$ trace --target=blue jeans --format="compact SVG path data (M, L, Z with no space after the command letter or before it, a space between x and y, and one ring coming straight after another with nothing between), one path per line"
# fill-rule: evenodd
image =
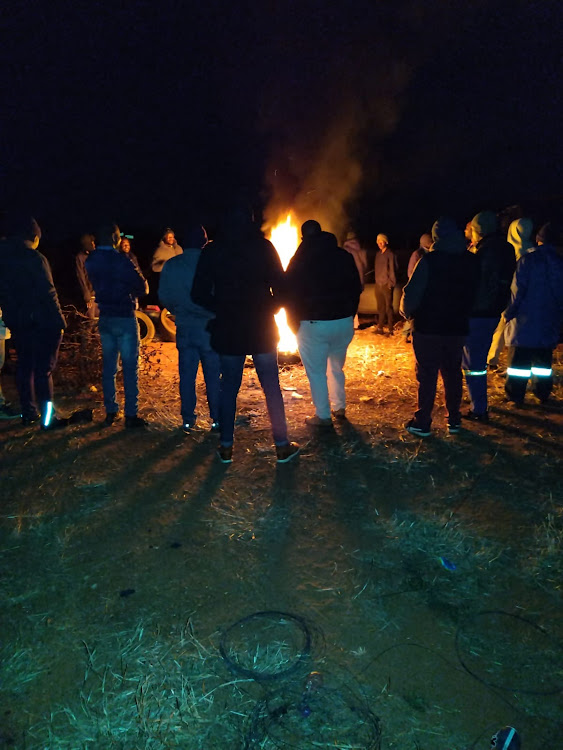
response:
M466 339L463 351L462 366L465 373L466 383L471 401L471 409L476 414L484 414L488 409L487 388L487 357L491 344L493 336L499 322L499 317L494 318L469 318L469 333Z
M45 330L33 328L25 328L12 331L14 343L17 355L16 382L20 400L21 411L24 418L34 417L37 413L44 414L47 403L53 401L53 386L52 373L56 366L59 348L62 338L61 330Z
M184 424L196 422L196 380L199 364L201 360L210 415L212 422L219 422L220 364L219 356L210 346L210 335L205 328L207 324L206 319L188 324L177 322L176 343L178 351L179 363L180 391L182 420Z
M273 433L274 442L277 446L288 444L287 428L283 398L280 390L277 357L277 351L265 353L251 354L260 383L264 392ZM237 396L240 388L246 355L220 355L221 369L220 414L220 441L222 445L232 445L234 440L234 426Z
M116 398L116 378L119 354L121 357L125 398L125 415L129 417L137 416L138 406L138 378L139 332L138 323L136 317L99 317L99 327L102 349L103 361L102 382L103 388L104 406L107 413L117 413L119 408Z

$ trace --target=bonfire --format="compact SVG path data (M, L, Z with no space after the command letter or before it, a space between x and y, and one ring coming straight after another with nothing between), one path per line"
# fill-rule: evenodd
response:
M284 271L286 270L292 257L295 253L299 243L299 232L297 224L289 212L286 219L280 222L272 229L268 238L273 244L280 257ZM291 330L287 322L286 310L283 307L275 317L280 334L280 341L278 347L278 351L285 354L289 354L296 353L298 349L296 337Z

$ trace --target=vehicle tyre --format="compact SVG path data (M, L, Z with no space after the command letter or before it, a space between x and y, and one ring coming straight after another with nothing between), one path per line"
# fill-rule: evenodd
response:
M165 308L163 308L160 315L161 333L161 337L163 341L176 342L176 325L174 316Z
M151 342L155 336L156 333L154 324L150 317L144 312L140 310L136 310L135 313L139 324L140 336L140 340L141 344L147 344Z

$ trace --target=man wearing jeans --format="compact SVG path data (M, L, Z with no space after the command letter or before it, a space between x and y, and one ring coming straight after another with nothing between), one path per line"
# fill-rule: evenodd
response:
M299 445L288 440L284 403L280 388L277 360L277 346L279 335L274 317L281 306L280 293L283 282L283 269L275 248L243 212L234 211L222 227L216 240L204 249L197 267L191 294L193 301L213 312L216 316L210 323L211 345L220 355L221 370L219 459L226 464L232 462L236 400L241 384L246 355L251 354L265 396L272 429L278 463L287 463L299 454Z
M202 366L212 430L217 430L219 425L220 368L219 355L212 349L207 325L214 316L211 312L193 302L191 292L195 272L202 250L207 243L207 235L203 226L195 226L187 233L186 242L187 246L183 253L171 258L163 265L159 286L159 298L164 307L175 316L176 330L176 345L178 350L182 428L187 434L196 424L196 379L200 361Z
M121 238L119 228L115 225L105 225L97 233L97 248L87 258L85 266L94 290L100 313L99 328L102 347L103 363L102 383L106 414L105 425L112 425L118 417L119 409L116 397L116 376L119 356L121 356L125 397L125 428L145 427L146 421L137 415L138 405L138 373L139 331L135 311L137 297L148 294L148 285L144 277L128 256L118 251Z
M286 295L290 321L296 330L299 350L309 381L315 414L305 420L308 425L314 427L332 427L331 400L335 419L345 420L346 404L344 366L348 347L354 335L354 316L357 310L362 284L352 255L339 247L335 235L322 231L319 222L310 219L302 225L302 242L291 260L286 273Z

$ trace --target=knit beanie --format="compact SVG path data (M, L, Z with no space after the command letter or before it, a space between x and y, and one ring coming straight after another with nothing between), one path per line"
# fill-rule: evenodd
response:
M383 240L388 244L389 244L389 239L387 235L382 233L379 233L377 236L376 240L382 239Z

